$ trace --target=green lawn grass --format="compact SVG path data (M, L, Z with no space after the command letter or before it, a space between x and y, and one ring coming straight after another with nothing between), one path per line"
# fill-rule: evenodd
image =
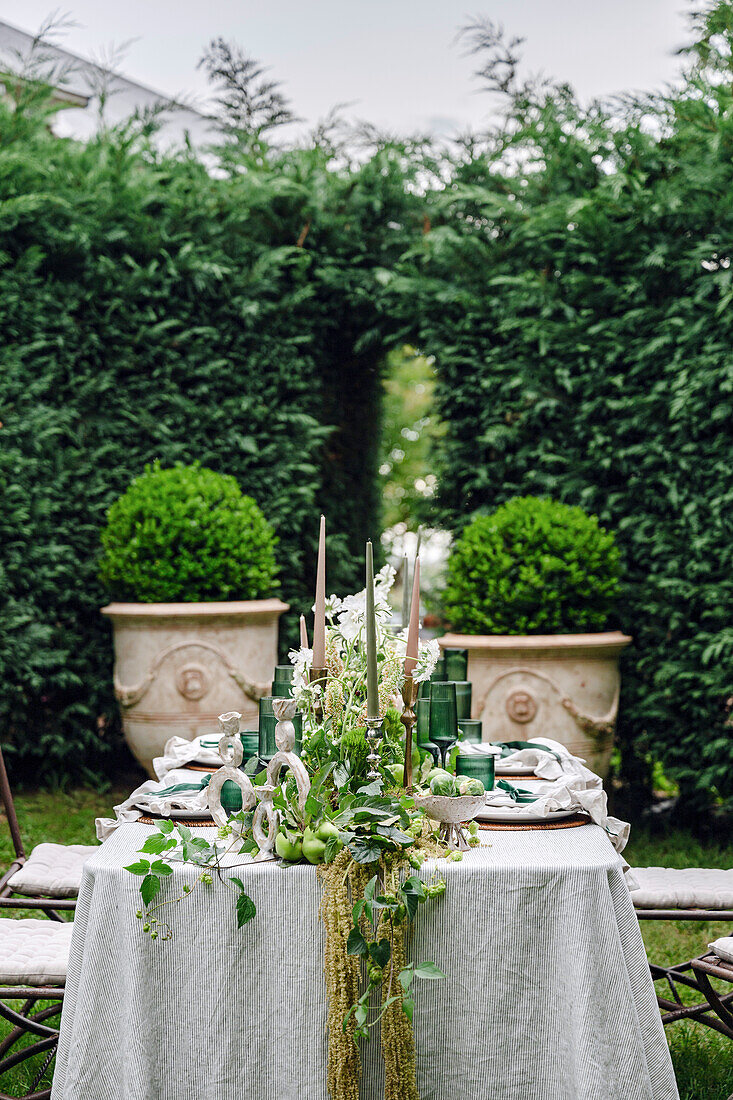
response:
M122 801L130 785L104 794L83 790L67 792L36 792L17 795L16 806L27 851L43 840L65 843L94 843L94 817L109 815L112 805ZM668 1028L667 1033L678 1082L681 1100L726 1100L733 1091L733 1043L701 1025L682 1022ZM624 855L633 866L660 865L675 867L696 866L733 867L733 845L717 845L697 840L690 834L678 831L660 835L636 828ZM647 922L640 924L650 960L659 963L674 963L701 954L712 939L732 931L724 922ZM19 1084L27 1085L40 1065L35 1067L19 1067L12 1081L10 1073L0 1085L12 1094ZM6 868L14 854L7 827L0 829L0 865ZM0 1034L6 1034L7 1026L0 1020ZM43 1080L50 1083L50 1071Z

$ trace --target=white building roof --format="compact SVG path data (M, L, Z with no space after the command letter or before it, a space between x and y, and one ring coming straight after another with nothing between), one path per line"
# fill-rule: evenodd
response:
M111 126L124 120L135 112L167 107L157 139L161 146L182 145L188 134L192 144L200 146L212 141L214 134L212 120L192 106L127 78L103 65L84 58L55 44L45 41L39 46L33 35L0 19L0 69L17 73L26 64L56 89L56 99L69 102L69 108L60 110L53 127L56 134L83 139L91 137L100 126L100 108L104 124Z

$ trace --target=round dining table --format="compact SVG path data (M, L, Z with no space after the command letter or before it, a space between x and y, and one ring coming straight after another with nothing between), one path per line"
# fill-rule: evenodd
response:
M457 860L426 861L418 874L427 881L437 874L446 880L446 892L420 906L408 947L409 958L437 963L446 979L416 982L414 1022L420 1100L679 1100L676 1083L639 928L620 859L602 828L588 824L573 828L481 831L481 845ZM138 822L120 825L86 864L75 920L52 1099L67 1100L326 1100L326 993L323 975L324 930L319 918L320 885L315 867L255 863L241 857L230 873L240 878L256 906L256 917L238 930L233 889L217 877L166 910L173 938L152 940L137 917L139 880L126 871L151 828ZM362 1043L361 1100L382 1100L383 1076L379 1036ZM194 868L180 863L166 880L160 899L177 897L198 875Z

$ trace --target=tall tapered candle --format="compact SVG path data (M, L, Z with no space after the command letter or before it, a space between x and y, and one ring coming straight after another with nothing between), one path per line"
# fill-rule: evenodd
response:
M368 541L366 545L366 612L365 616L366 634L367 680L367 718L379 718L376 630L376 624L374 600L374 579L372 542Z
M313 638L313 655L312 662L313 668L319 669L325 667L325 517L321 514L320 525L315 596Z
M405 676L411 676L417 663L419 637L420 565L419 557L416 557L415 564L412 591L410 617L404 666Z
M300 619L300 640L301 648L305 649L309 648L306 622L305 620L305 616L301 614Z
M402 583L402 628L407 629L409 618L410 609L409 594L409 564L407 554L403 556Z
M420 555L420 552L422 536L422 525L418 526L417 538L415 555L417 559Z

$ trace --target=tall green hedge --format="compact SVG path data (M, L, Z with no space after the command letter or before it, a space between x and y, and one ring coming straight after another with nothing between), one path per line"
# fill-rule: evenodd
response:
M375 272L391 264L404 247L410 203L400 158L384 148L352 167L324 147L278 152L259 144L216 169L191 154L158 155L134 125L82 145L50 135L42 118L0 107L0 679L0 736L14 757L14 774L46 779L110 768L118 738L111 687L110 629L98 612L106 596L95 576L106 509L148 462L195 461L235 477L243 491L254 498L277 531L281 595L300 611L312 603L318 513L326 512L331 535L328 584L336 590L360 583L365 535L378 535L374 482L379 404L380 320L374 304Z
M687 791L733 797L733 88L732 77L733 8L718 3L697 21L700 44L691 56L680 93L610 107L583 108L567 89L514 85L504 126L481 152L469 149L454 165L451 182L431 199L432 231L393 279L394 308L419 313L419 346L439 362L441 411L447 425L442 461L438 516L457 532L477 513L486 512L515 495L547 495L588 509L616 534L625 571L617 625L635 638L624 659L620 726L628 778L644 779L649 754L660 757Z

